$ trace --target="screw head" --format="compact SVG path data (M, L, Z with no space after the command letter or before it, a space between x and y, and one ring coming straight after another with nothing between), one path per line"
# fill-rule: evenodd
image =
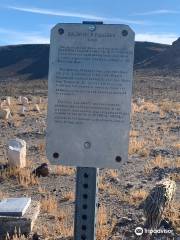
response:
M90 31L95 31L96 30L96 26L94 25L90 25L89 28Z
M122 160L121 156L116 156L115 160L117 161L115 162L121 162Z
M84 143L84 148L86 149L90 149L91 147L91 143L87 141L87 142Z
M59 153L55 152L54 154L53 152L53 157L57 159L58 157L59 159Z
M63 28L59 28L58 32L59 32L60 35L64 34L64 29Z
M128 35L128 31L126 30L122 30L122 36L124 36L124 37Z

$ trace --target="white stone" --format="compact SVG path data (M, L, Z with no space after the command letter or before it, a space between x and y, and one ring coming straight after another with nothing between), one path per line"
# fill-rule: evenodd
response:
M0 119L7 120L11 117L10 109L8 108L3 108L5 109L1 109L0 112Z
M7 105L10 106L11 104L11 97L7 97L6 100Z
M17 167L22 168L26 166L26 142L24 140L16 138L17 139L13 139L9 140L8 145L8 161L10 166L13 167Z
M42 99L43 98L39 97L38 102L40 105L42 103Z
M39 104L35 104L33 110L39 112L40 114L40 109L38 105Z
M21 197L23 198L10 198L4 199L1 201L0 202L0 216L23 216L25 213L31 202L31 198Z
M144 99L139 97L138 97L136 101L138 106L140 106L144 103Z
M29 101L27 97L22 97L22 104L24 105L28 105L29 103Z
M27 110L28 109L24 106L22 106L22 108L20 110L20 114L25 115L25 113Z
M14 230L17 229L18 232L20 228L21 234L29 234L33 229L33 227L38 216L40 211L40 203L35 201L31 201L31 203L27 209L25 213L22 217L10 216L0 216L0 239L6 239L7 233L8 231L8 235L11 236L14 234ZM8 239L10 239L9 237Z
M19 96L18 101L21 105L22 102L22 98L23 97Z
M1 103L0 107L2 108L6 106L6 100L3 100Z

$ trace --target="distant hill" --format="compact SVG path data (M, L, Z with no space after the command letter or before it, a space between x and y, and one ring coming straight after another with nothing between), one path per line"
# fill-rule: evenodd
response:
M156 71L160 71L168 73L172 73L172 72L176 73L180 73L180 38L178 38L173 44L157 55L155 55L150 58L145 59L145 60L138 63L138 68L147 69L155 69Z
M0 47L0 81L5 81L9 79L12 81L14 79L24 80L31 79L29 80L38 79L46 79L48 74L49 44L32 44L30 45L22 45L4 46ZM135 47L135 68L139 68L156 66L156 59L161 59L161 63L165 61L165 59L159 57L169 51L171 51L172 47L168 45L155 43L145 42L136 42Z

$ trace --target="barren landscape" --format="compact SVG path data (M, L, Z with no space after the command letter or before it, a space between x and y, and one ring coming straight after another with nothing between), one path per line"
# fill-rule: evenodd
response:
M100 169L99 200L97 235L97 240L121 240L140 239L134 232L135 228L143 226L145 222L145 217L143 211L143 203L152 188L159 182L165 178L170 178L176 182L176 191L174 200L164 213L160 228L173 230L171 234L153 234L150 239L180 239L180 158L179 127L180 97L179 92L180 88L179 65L179 56L174 56L174 51L180 53L180 41L172 46L156 45L156 54L135 62L134 80L132 106L129 152L128 162L119 170ZM0 198L21 196L28 196L41 203L41 210L32 232L27 239L73 239L73 223L75 192L75 180L76 168L49 165L49 175L45 177L37 177L31 173L39 165L48 161L45 153L47 106L47 65L36 65L44 70L42 75L34 78L35 71L29 70L28 74L22 75L12 72L21 65L15 64L16 60L7 66L0 65L0 97L2 102L7 96L11 96L11 103L9 107L12 117L6 120L0 119L0 165L7 164L7 143L9 139L18 138L25 140L27 144L27 154L28 166L23 169L0 169ZM19 96L26 96L29 101L26 111L22 114L22 104L18 101ZM26 237L16 232L13 239L26 239ZM170 56L171 66L167 61L171 53L177 63L173 65ZM31 61L31 70L36 64ZM26 71L28 61L24 60ZM34 109L36 103L40 110ZM156 59L165 59L161 63ZM3 53L4 58L4 49L0 49Z

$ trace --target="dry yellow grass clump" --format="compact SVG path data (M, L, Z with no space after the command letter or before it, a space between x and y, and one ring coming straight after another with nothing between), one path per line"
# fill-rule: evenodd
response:
M118 170L108 169L110 170L107 170L108 177L113 178L118 178L119 174Z
M180 150L180 143L178 142L176 143L175 143L171 146L177 149L178 150Z
M4 179L14 177L16 178L20 186L26 187L34 185L38 185L38 178L33 174L32 173L30 168L18 168L14 167L13 169L12 167L0 172L0 177L2 177Z
M138 137L139 135L139 131L133 130L131 130L130 133L130 137Z
M104 240L108 239L111 234L112 231L116 223L116 222L113 218L110 225L109 223L108 225L108 222L110 218L110 216L108 216L108 212L109 212L107 208L103 206L101 206L98 211L97 222L97 233L96 231L97 240ZM110 212L109 215L111 215Z
M49 213L55 215L56 215L58 208L57 200L56 197L49 194L50 195L48 195L44 198L41 200L41 208L43 212Z
M64 201L74 201L75 200L75 196L74 192L71 191L69 192L64 193L61 200Z
M24 169L20 169L17 176L18 182L21 186L28 187L28 186L37 185L39 184L38 179L34 174L32 174L30 169L26 168Z
M176 113L180 112L180 103L178 102L168 101L170 100L166 99L159 104L162 111L167 112L172 112L170 111L176 112L178 112Z
M8 197L8 194L2 191L0 191L0 200L1 200Z
M132 112L133 114L137 112L142 112L146 111L154 113L155 112L159 112L159 108L157 103L153 103L152 101L146 101L144 102L143 102L139 105L135 103L132 103Z
M178 233L180 233L180 202L174 201L167 209L164 215L164 217L169 219L172 223L174 228L175 228Z
M9 235L6 236L6 240L25 240L29 239L24 236L25 235L15 233L13 236L9 236Z
M169 158L163 157L160 155L158 155L158 156L154 158L154 159L150 161L145 165L144 169L147 174L151 172L153 168L157 167L162 168L168 167L172 168L176 168L180 167L180 157L174 158Z
M155 112L159 112L159 108L157 104L150 101L146 101L148 102L144 102L143 107L142 105L141 111L146 111L154 113Z
M139 190L135 190L130 193L129 203L133 205L137 205L143 201L147 197L148 193L147 191L142 189L137 189Z
M71 167L61 166L56 166L55 173L55 174L63 176L69 176L74 174L75 173L75 169Z
M138 154L143 157L144 157L148 155L148 152L146 148L145 147L146 141L144 140L137 140L137 138L132 138L134 139L130 139L129 150L129 155Z
M37 228L38 232L41 232L43 239L56 239L61 237L64 239L68 238L73 236L73 229L74 231L73 224L70 220L72 219L72 211L68 208L62 209L64 208L58 208L56 199L53 197L47 196L47 198L42 200L42 204L41 207L43 211L54 216L54 218L55 222L52 224L43 223L43 225ZM49 203L51 207L49 209L48 205Z

